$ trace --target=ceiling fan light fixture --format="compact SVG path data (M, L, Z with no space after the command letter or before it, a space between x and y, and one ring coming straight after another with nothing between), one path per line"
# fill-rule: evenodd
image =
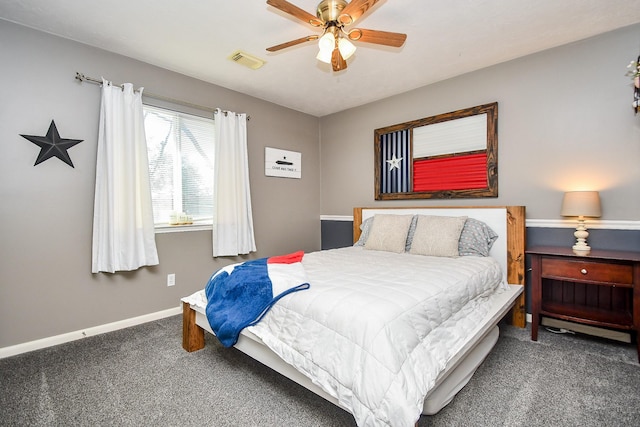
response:
M333 71L341 71L347 68L346 60L352 56L357 48L351 42L357 41L393 47L401 47L407 38L406 34L368 29L350 28L354 23L380 0L320 0L314 16L286 0L266 0L267 4L274 7L291 16L315 27L322 27L322 34L303 37L266 48L270 52L274 52L312 40L318 40L319 50L316 59L331 64Z
M338 42L338 48L344 60L346 60L352 56L355 52L356 50L356 46L348 40L345 38L341 37Z

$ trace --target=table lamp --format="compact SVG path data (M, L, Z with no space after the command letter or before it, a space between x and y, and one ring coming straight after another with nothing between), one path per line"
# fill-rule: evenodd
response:
M585 217L601 217L601 207L599 193L596 191L572 191L564 193L561 211L561 216L578 217L578 225L574 234L577 240L575 245L572 248L575 254L587 254L592 249L587 245L586 240L589 234L585 226Z

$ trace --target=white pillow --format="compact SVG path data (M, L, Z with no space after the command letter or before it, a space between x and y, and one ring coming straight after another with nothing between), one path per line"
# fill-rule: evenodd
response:
M455 257L459 256L458 247L458 242L463 228L467 219L467 216L459 217L433 216L422 215L418 215L417 224L409 252L412 254L448 257Z
M374 216L369 235L364 245L365 249L386 251L398 253L404 253L408 232L413 215L402 215L380 214Z

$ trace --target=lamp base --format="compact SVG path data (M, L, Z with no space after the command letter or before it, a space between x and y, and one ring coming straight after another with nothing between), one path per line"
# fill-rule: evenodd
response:
M579 255L584 255L589 253L591 249L587 244L586 240L589 234L586 228L585 223L583 219L579 219L574 235L576 238L576 243L572 248L574 252Z
M572 248L574 253L578 255L586 255L590 253L591 249L588 245L580 246L576 244Z

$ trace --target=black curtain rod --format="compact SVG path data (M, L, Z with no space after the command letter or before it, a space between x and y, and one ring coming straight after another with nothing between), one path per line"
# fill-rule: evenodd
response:
M180 100L159 95L144 91L142 95L159 100L172 103L213 113L215 113L217 109L187 102ZM76 72L75 79L81 82L88 82L93 84L102 85L103 83L102 79L95 78L86 76L82 73ZM228 111L222 110L225 115L229 112ZM250 116L247 114L247 120L250 120ZM122 87L124 85L114 85Z

